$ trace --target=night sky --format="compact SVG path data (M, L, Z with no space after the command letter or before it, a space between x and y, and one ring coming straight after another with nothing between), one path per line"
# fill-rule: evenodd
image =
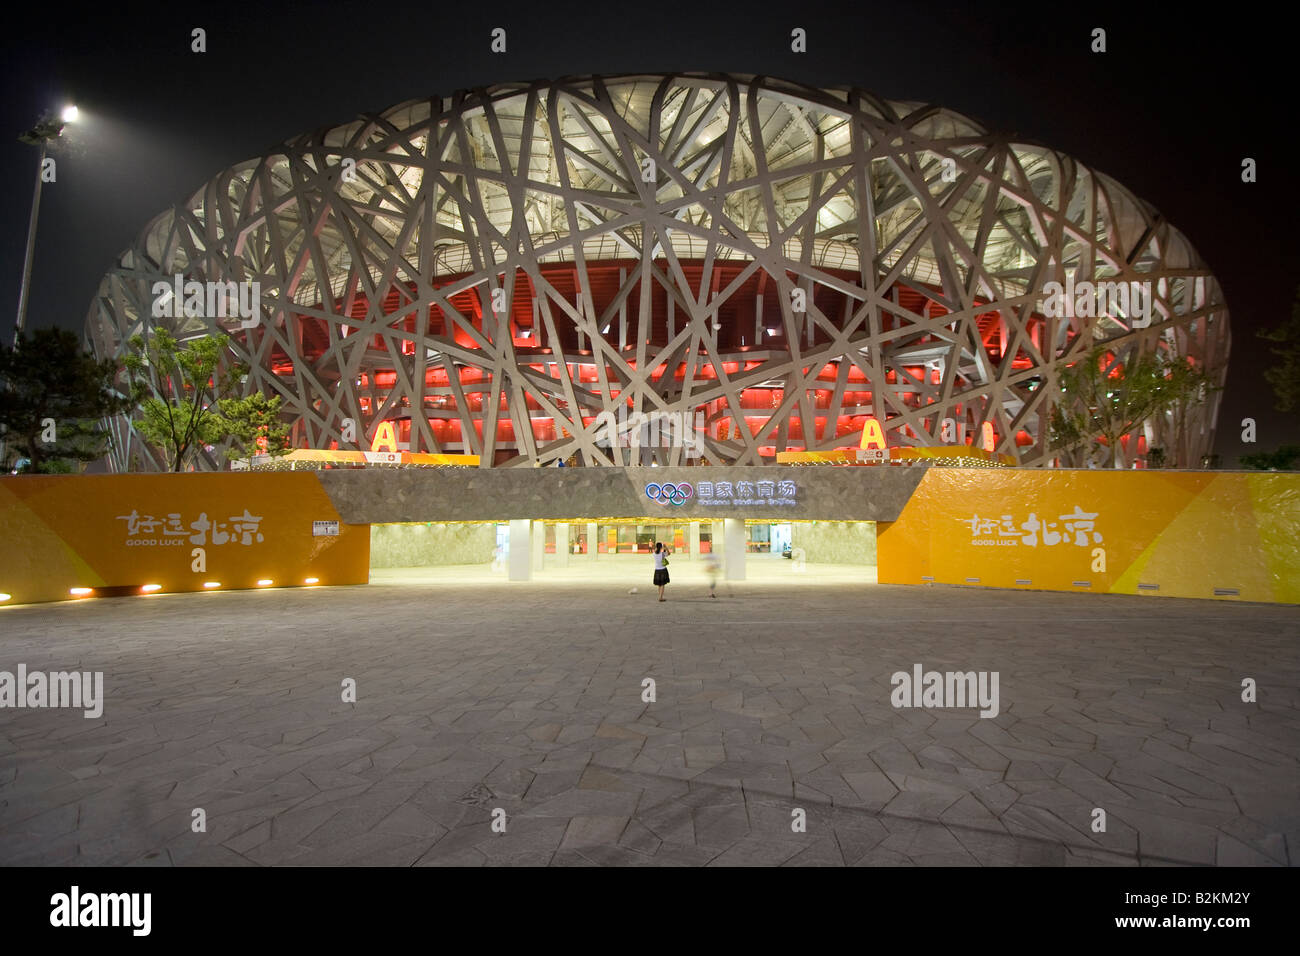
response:
M4 43L0 212L0 336L12 338L37 151L15 140L45 112L75 100L84 118L58 147L58 181L44 189L27 326L81 329L101 277L148 221L223 169L310 129L341 124L404 100L500 82L592 73L703 71L766 74L823 86L854 85L888 98L934 102L970 116L992 130L1060 150L1115 178L1158 209L1188 238L1223 285L1231 315L1232 355L1216 445L1227 467L1241 454L1300 440L1300 416L1279 414L1259 371L1270 359L1254 332L1286 318L1300 284L1294 141L1294 58L1290 33L1253 8L1215 7L1213 20L1196 5L910 3L794 4L594 2L426 3L410 8L379 3L262 4L104 5L104 12L77 12L36 4L8 15ZM1249 415L1259 422L1259 445L1242 445L1240 421ZM499 25L508 31L508 53L489 53L490 31ZM208 32L208 53L190 53L190 30L199 25ZM1249 155L1258 161L1258 183L1241 182L1241 160ZM1108 53L1089 52L1092 28L1107 29ZM790 52L790 30L808 30L808 53Z

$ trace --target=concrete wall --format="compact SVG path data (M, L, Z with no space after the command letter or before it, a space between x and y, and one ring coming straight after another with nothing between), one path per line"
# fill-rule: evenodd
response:
M744 467L659 467L516 468L338 469L318 472L319 480L345 522L360 524L390 522L465 521L524 519L565 520L598 517L638 518L651 517L683 523L693 520L723 521L728 518L892 521L897 519L927 469L912 467L800 467L748 466ZM698 488L704 483L779 482L784 480L794 482L793 504L754 503L739 505L706 500L702 490L679 506L653 502L644 493L648 482L687 482Z
M447 565L487 564L492 561L495 544L495 526L491 524L435 524L377 524L371 526L370 567L377 568L417 567Z
M792 549L804 548L805 561L812 563L855 565L876 565L876 525L871 522L817 521L812 523L795 523L791 525Z

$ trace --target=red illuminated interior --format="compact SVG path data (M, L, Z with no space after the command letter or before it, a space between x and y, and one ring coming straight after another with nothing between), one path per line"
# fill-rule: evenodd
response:
M775 283L759 269L720 308L719 350L735 360L722 363L729 377L758 366L772 348L783 350L788 346ZM451 338L463 348L482 349L485 288L464 289L449 296L456 319L436 305L415 308L413 284L391 289L380 305L396 333L414 333L419 322L425 335ZM462 443L460 408L480 413L491 394L490 374L474 367L456 367L459 389L451 387L446 366L434 365L425 370L424 403L432 434L441 446ZM535 318L533 281L521 271L514 278L510 331L517 359L543 375L555 375L553 337L544 320ZM788 419L787 447L793 449L810 437L823 441L860 431L873 399L860 368L849 367L843 413L834 419L816 415L817 436L805 436L798 414ZM382 407L399 378L381 335L374 336L355 391L365 416ZM335 337L356 334L355 325L292 313L289 331L306 361L317 363ZM571 319L552 303L552 324L575 381L595 387L600 379L588 341L582 340ZM587 262L586 268L595 315L602 316L628 275L635 277L640 266L635 260ZM1033 367L1033 360L1022 347L1011 357L1007 331L996 311L978 316L979 333L992 361L1020 370ZM681 311L670 317L668 295L659 281L652 281L650 348L663 348L684 325ZM740 406L757 414L741 416L752 433L757 434L771 410L785 398L782 389L747 387L741 391ZM541 275L569 303L578 301L578 272L573 263L540 264ZM913 288L898 286L891 295L900 309L929 319L948 314L948 310ZM809 298L823 314L841 319L858 304L836 290L816 284ZM525 395L534 437L541 443L565 437L532 395ZM748 264L728 261L715 264L708 278L706 297L726 289ZM703 405L714 437L725 441L733 424L727 414L726 398ZM840 367L833 362L821 369L815 380L827 384L812 395L816 409L829 409ZM627 296L626 352L630 366L635 367L635 312L641 299L639 279ZM371 306L361 293L351 293L333 303L336 314L363 321ZM900 374L937 384L939 373L919 365L888 370L886 383L898 385ZM392 407L384 416L397 422L399 441L410 442L410 408ZM272 350L271 365L278 375L293 375L292 358L276 345ZM497 421L497 447L515 445L514 425L507 415ZM684 359L670 368L662 364L651 375L656 382L668 374L681 383L688 373ZM702 262L681 263L691 286L698 291L705 277ZM1036 315L1029 320L1029 339L1041 351L1044 320ZM604 339L617 347L621 339L618 311L614 309ZM714 380L717 372L705 361L696 361L692 377L697 381ZM881 321L885 331L909 324L909 320L882 310ZM776 331L755 342L758 297L762 296L761 327ZM451 276L438 280L438 288L455 287L465 276ZM823 270L854 284L858 274L841 270ZM828 332L818 327L813 345L830 344ZM1014 437L1018 445L1033 445L1033 437L1023 430ZM399 342L402 354L415 354L414 342ZM665 276L668 268L661 259L653 265ZM617 381L614 368L607 368L606 380ZM913 405L918 396L908 393L902 400ZM499 408L508 409L504 393ZM799 348L809 347L801 335Z

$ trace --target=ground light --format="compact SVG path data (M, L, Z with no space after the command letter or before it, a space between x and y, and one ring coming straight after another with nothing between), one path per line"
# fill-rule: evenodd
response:
M77 598L96 596L96 589L88 587L75 587L68 590L70 595ZM132 589L126 586L119 587L107 587L102 589L107 596L117 596L130 593ZM151 594L163 590L163 585L155 583L140 585L138 593ZM214 590L222 587L222 583L218 581L207 581L202 584L204 590ZM268 587L274 584L273 579L266 578L257 580L256 587ZM317 577L309 577L304 580L304 585L318 585L321 580ZM0 592L0 604L12 600L12 594L5 592Z

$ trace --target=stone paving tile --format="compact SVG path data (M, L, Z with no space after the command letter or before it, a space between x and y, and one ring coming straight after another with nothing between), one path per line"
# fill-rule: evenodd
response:
M694 845L667 844L666 842L650 860L650 865L657 866L706 866L717 856L717 851Z
M493 833L491 839L478 842L476 848L490 864L512 863L519 857L533 857L545 855L541 865L545 865L549 858L559 847L572 821L561 819L538 819L516 816L508 819L506 833ZM490 829L490 822L483 827Z
M922 590L760 576L711 601L691 601L689 566L668 605L651 604L605 570L582 584L543 582L513 586L451 572L443 583L276 592L205 595L198 627L193 596L0 609L0 669L103 669L107 696L103 719L49 709L0 712L0 865L792 865L1296 865L1300 841L1300 633L1293 609L1254 605L936 588ZM892 708L890 674L916 665L939 670L999 670L999 716L982 720L974 709ZM1240 702L1238 673L1250 673L1267 690L1258 706ZM339 701L341 678L357 680L357 703ZM1095 806L1108 812L1107 832L1090 831ZM205 834L189 829L196 806L208 813ZM640 700L645 676L657 681L657 701ZM507 811L507 833L492 832L494 808ZM807 832L791 831L793 809L804 810Z
M591 864L601 866L639 866L648 865L653 861L651 856L622 845L594 844L590 844L582 846L577 852Z
M1285 866L1285 860L1263 853L1241 841L1220 832L1217 839L1215 864L1219 866Z
M808 840L782 839L775 839L768 835L751 835L734 842L710 861L710 866L782 866L798 856L808 845Z
M900 852L882 847L878 847L870 851L851 865L856 866L885 867L909 867L918 865L915 860Z
M630 816L579 815L570 818L560 845L561 849L575 849L596 846L612 846L618 843L630 820Z

